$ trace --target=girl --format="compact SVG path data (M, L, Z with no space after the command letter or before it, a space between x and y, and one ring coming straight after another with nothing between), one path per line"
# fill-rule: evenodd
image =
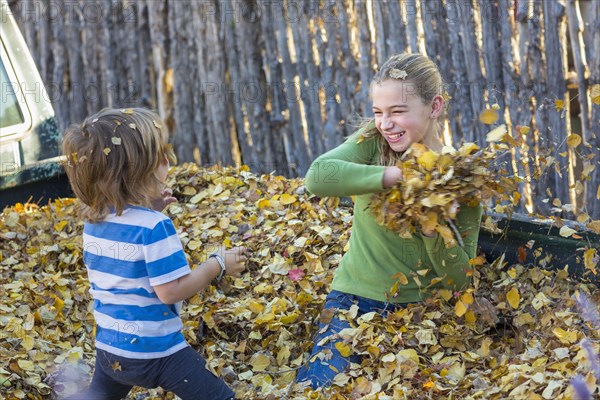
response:
M183 325L179 315L182 301L208 286L212 280L228 275L239 276L244 269L245 249L240 247L227 251L222 249L209 257L208 261L191 270L172 221L160 212L168 203L175 201L169 190L163 190L172 152L167 142L168 136L156 114L145 109L105 109L86 119L81 126L71 126L64 135L63 150L67 158L66 171L73 189L81 204L81 217L85 220L83 238L83 256L88 272L97 328L95 369L91 384L87 391L71 398L85 400L98 399L107 400L124 398L134 385L149 388L160 386L184 399L234 399L233 391L205 367L205 361L186 342L181 331Z
M482 208L463 205L457 217L457 226L464 237L464 247L456 246L446 250L443 239L436 233L430 236L417 232L409 239L405 239L377 224L368 207L373 194L388 189L402 179L402 171L394 164L413 142L421 143L439 153L444 145L439 136L440 125L437 119L443 114L444 102L442 95L443 82L437 66L428 58L419 54L402 54L391 57L376 74L370 88L372 97L374 118L366 123L343 144L317 158L305 176L307 190L318 196L355 196L353 225L348 252L344 255L336 272L324 308L334 310L334 316L328 324L321 323L307 367L299 371L297 381L310 381L314 389L330 384L337 373L342 372L352 363L361 363L360 356L343 357L335 347L335 343L342 340L337 333L350 326L346 320L339 317L340 311L347 310L354 304L358 306L358 315L373 311L384 313L413 302L418 302L431 295L423 290L434 278L443 277L442 281L433 288L443 285L457 291L468 284L468 260L475 256ZM396 280L392 277L399 271L409 278L409 284L400 287L399 293L390 293ZM416 270L429 270L425 276L419 276L420 284L410 278Z

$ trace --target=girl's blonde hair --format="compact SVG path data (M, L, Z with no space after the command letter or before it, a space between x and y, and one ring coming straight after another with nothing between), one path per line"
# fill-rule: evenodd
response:
M154 174L166 158L174 164L175 160L172 148L168 143L168 134L156 113L141 107L131 109L104 109L88 118L80 125L72 125L66 131L63 138L63 152L66 157L65 168L74 192L81 202L80 215L85 221L96 222L103 220L113 207L117 215L121 215L126 205L130 204L151 207L151 201L159 195L163 184Z
M399 54L391 56L381 67L374 77L371 85L390 79L400 80L404 82L409 82L415 86L410 88L419 96L424 104L430 103L436 95L444 95L444 83L440 72L437 66L432 60L425 56L417 53L409 53L405 54ZM377 129L374 122L374 118L369 118L362 121L358 135L365 139L377 138L380 156L379 164L388 166L395 165L401 155L395 152ZM438 121L435 134L439 134L441 124Z

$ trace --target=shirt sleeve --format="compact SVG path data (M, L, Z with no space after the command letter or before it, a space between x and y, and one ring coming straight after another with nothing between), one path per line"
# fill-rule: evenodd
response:
M309 192L320 197L340 197L380 192L384 190L382 181L385 167L378 165L369 165L377 152L377 138L371 138L360 140L360 131L354 134L342 144L317 158L311 165L305 177L305 185Z
M151 286L155 286L167 283L186 275L191 272L182 245L171 220L167 218L158 222L145 238L143 248L147 271Z
M443 238L437 233L432 237L428 237L421 235L432 265L439 277L444 277L442 284L446 287L455 290L463 289L470 281L467 271L470 267L469 260L475 257L476 253L481 219L483 209L480 205L475 207L468 207L463 205L456 219L458 230L464 235L463 239L464 247L457 245L450 248L446 248Z

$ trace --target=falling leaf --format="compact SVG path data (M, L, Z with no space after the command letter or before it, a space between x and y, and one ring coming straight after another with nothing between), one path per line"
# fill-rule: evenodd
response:
M565 106L565 104L563 100L558 99L556 100L555 101L555 110L559 112L564 110Z
M519 131L522 135L526 135L530 133L530 127L528 126L521 126L519 130Z
M115 145L121 145L121 139L120 137L116 137L114 136L111 138L111 142Z
M137 128L136 124L132 123L131 123L127 125L130 126L128 127L134 130L138 129Z
M580 135L576 134L571 134L569 135L568 135L566 140L569 147L576 148L582 141L582 139Z
M404 273L399 271L392 276L392 279L396 279L401 285L408 285L409 282L408 279Z
M596 84L592 86L590 92L590 96L594 105L600 105L600 84Z
M495 128L486 135L486 141L491 142L497 142L502 140L507 133L507 130L506 125L503 124Z
M517 288L516 287L512 287L506 295L506 298L509 304L513 309L517 309L518 308L520 303L521 297Z
M128 114L129 115L134 114L134 110L130 108L128 109L124 109L120 111L124 114Z
M122 371L122 367L120 363L118 361L114 361L111 365L111 369L114 371Z
M107 157L111 151L111 149L107 147L103 149L103 152Z
M565 225L561 227L559 231L560 236L565 237L569 237L576 233L577 231Z
M480 113L479 118L480 121L485 124L490 125L494 123L498 120L499 116L497 111L493 109L485 109Z

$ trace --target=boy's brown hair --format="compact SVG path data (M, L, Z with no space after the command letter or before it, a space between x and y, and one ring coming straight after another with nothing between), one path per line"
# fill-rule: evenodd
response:
M162 184L154 174L166 158L174 164L175 159L172 149L168 142L168 134L164 128L160 118L156 113L143 108L123 109L107 109L88 117L81 125L72 125L66 130L63 140L63 152L66 157L65 168L74 192L81 202L80 214L83 219L90 222L97 222L103 220L111 208L120 216L127 204L151 207L151 201L159 196Z

